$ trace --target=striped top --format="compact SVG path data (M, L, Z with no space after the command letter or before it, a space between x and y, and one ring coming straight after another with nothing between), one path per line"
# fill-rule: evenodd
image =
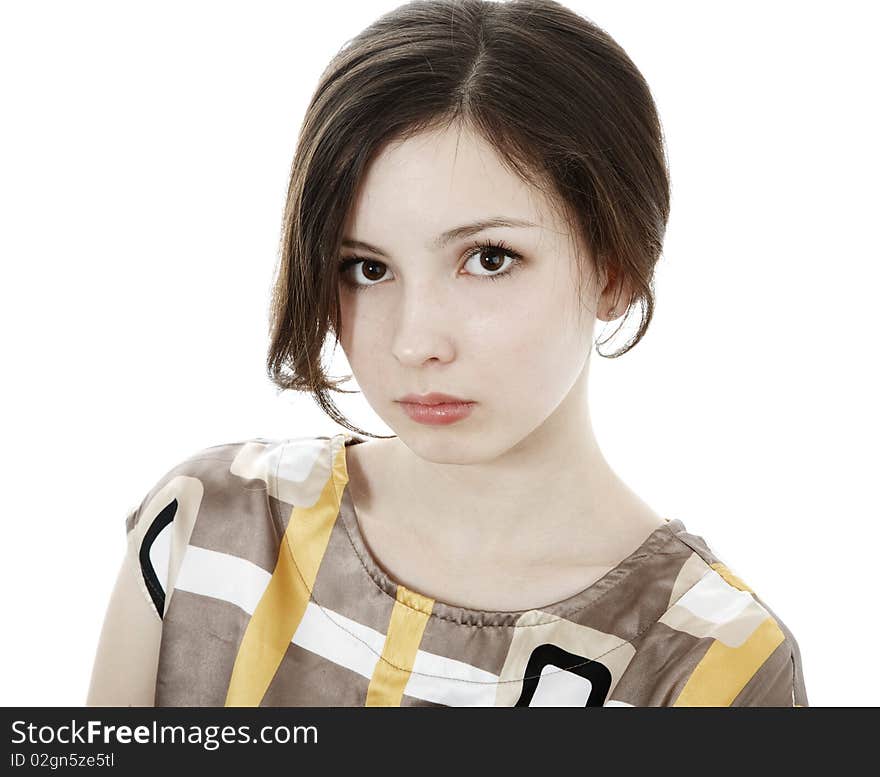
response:
M357 436L341 435L277 440L259 438L205 448L166 472L127 518L127 562L135 566L144 602L162 626L154 704L166 706L808 706L798 645L790 631L758 596L677 519L666 519L636 550L586 589L550 606L514 612L481 611L440 602L397 583L376 563L360 532L348 485L345 446L362 442Z

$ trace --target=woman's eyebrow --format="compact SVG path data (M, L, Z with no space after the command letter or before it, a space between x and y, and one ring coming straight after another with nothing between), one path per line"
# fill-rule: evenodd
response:
M428 246L436 250L442 248L454 240L470 236L486 229L502 227L540 227L541 225L526 220L499 216L485 219L469 224L456 227L442 233ZM342 247L365 250L387 258L389 257L384 251L366 242L345 238L342 242Z

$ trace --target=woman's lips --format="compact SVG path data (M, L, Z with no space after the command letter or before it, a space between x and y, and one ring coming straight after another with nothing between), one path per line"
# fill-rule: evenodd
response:
M475 402L443 402L435 404L426 404L414 402L400 401L401 405L409 417L416 422L428 425L448 425L462 420L470 415Z
M411 393L401 397L396 401L431 405L444 404L467 403L472 401L464 398L439 392L429 392L421 395Z

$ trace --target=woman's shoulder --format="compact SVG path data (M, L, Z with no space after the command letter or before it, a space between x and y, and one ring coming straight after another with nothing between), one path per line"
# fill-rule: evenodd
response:
M139 504L130 511L127 520L127 529L131 530L136 524L151 523L171 501L194 494L203 494L206 489L237 491L255 481L263 481L271 490L279 480L295 481L309 475L308 469L326 462L329 455L338 450L349 435L333 435L314 435L285 438L256 437L206 446L174 461L158 478L154 478ZM159 511L155 510L157 500L164 503Z
M172 519L183 501L200 500L207 486L218 487L232 487L242 475L249 480L259 476L258 472L242 472L242 461L251 462L279 443L261 438L253 438L246 440L222 443L201 448L173 461L158 477L154 477L139 503L129 513L126 520L127 533L138 527L145 533L157 520L164 523Z
M333 454L348 436L315 435L286 438L256 437L201 447L176 461L152 482L137 506L130 510L124 522L129 556L139 569L143 592L160 617L164 617L174 588L197 583L183 579L180 575L226 569L233 565L271 573L276 557L278 541L286 526L290 506L310 500L334 473L339 474ZM183 562L186 555L190 558L185 568Z
M691 552L678 571L669 606L658 622L682 635L682 644L686 646L685 633L693 638L698 653L691 673L678 698L678 705L697 705L721 701L734 706L808 706L799 644L788 625L746 580L748 574L738 572L716 553L703 536L688 531L679 519L667 523L667 528L681 546Z

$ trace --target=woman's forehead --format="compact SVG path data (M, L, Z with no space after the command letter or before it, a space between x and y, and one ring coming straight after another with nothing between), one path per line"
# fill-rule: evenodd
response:
M558 217L559 206L535 183L524 180L509 169L495 149L481 137L469 130L427 130L407 139L387 144L376 156L365 171L346 221L346 235L364 239L378 230L415 225L437 235L455 226L500 216L537 225L549 231L560 231L563 226Z

